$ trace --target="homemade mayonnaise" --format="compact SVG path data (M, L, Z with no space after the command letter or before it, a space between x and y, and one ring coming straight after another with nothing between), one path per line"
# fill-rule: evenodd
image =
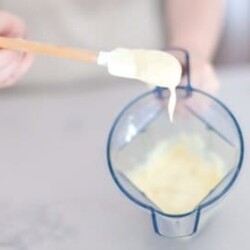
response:
M197 206L222 179L224 175L224 162L216 153L209 151L200 137L196 135L180 135L182 136L174 137L168 141L164 141L158 144L156 148L150 153L148 155L146 162L134 169L133 171L126 173L126 175L135 186L141 191L160 209L165 213L174 214L181 214L189 212L195 209Z
M98 64L107 66L109 73L112 75L129 78L137 79L146 83L152 86L157 86L169 88L170 94L168 110L170 119L172 122L176 103L176 93L175 89L180 82L182 73L182 68L180 63L175 57L168 53L162 51L152 50L136 49L132 50L123 48L118 48L110 52L100 52L98 59Z

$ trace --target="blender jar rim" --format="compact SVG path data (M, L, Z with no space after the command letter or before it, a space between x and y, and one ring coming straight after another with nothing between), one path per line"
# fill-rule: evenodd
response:
M237 120L233 114L224 103L219 100L213 96L201 90L188 86L178 86L177 89L182 89L188 91L193 91L204 95L210 98L218 104L224 109L231 119L236 128L237 133L239 138L240 150L240 154L239 159L236 170L233 176L230 181L226 186L220 193L210 200L209 200L203 204L198 205L195 209L189 212L181 214L171 214L165 213L139 200L130 194L123 186L118 179L115 173L112 162L110 153L111 149L111 145L113 134L118 123L123 115L129 108L142 99L164 88L160 88L158 87L154 89L140 95L135 98L126 105L120 112L115 119L109 133L107 143L106 150L106 154L108 165L109 170L114 181L123 194L128 198L139 206L149 210L153 213L157 212L158 213L164 216L176 218L184 217L194 213L198 211L198 212L202 209L211 205L225 195L233 185L237 178L242 167L243 160L244 154L244 146L243 135L240 127Z

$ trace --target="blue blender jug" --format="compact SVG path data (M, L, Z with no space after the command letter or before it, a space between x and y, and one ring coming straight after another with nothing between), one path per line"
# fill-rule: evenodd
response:
M115 183L124 195L128 197L132 202L151 214L154 231L159 235L171 237L181 237L190 236L196 233L204 223L210 214L225 196L232 187L238 176L242 166L244 151L243 136L239 125L235 117L232 113L221 101L207 93L192 87L190 76L190 70L189 55L186 51L177 49L183 52L186 60L187 80L186 86L177 86L177 105L173 124L169 120L167 109L169 97L169 90L158 87L140 96L133 100L123 109L115 120L108 137L107 148L107 160L109 169L112 177ZM145 161L146 157L161 140L167 140L173 136L177 136L184 133L189 134L195 133L205 142L207 150L211 150L217 154L223 159L225 167L225 174L222 179L193 210L182 214L170 214L163 211L155 204L128 179L124 173L135 169L141 162ZM205 109L201 110L199 104L196 104L201 102L207 104Z

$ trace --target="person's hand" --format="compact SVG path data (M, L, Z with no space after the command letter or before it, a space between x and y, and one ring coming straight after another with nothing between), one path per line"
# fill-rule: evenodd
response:
M213 64L208 61L204 59L198 55L194 54L190 54L190 63L191 83L192 87L203 91L208 93L212 95L216 95L218 93L219 87L219 81L214 69ZM182 61L184 71L184 77L186 73L185 70L185 66ZM185 80L181 81L181 85L186 84Z
M27 53L17 52L6 50L0 48L0 88L6 87L11 85L21 78L25 73L26 73L33 61L33 56ZM0 11L0 36L11 37L17 37L24 38L26 35L26 27L23 21L19 18L7 12Z
M190 72L191 86L195 89L197 89L207 93L213 96L217 95L219 88L219 81L215 72L213 65L208 61L204 59L199 55L194 53L190 53ZM190 112L187 110L191 109L194 111L199 113L207 110L210 106L212 102L210 98L205 95L201 94L195 91L189 95L183 94L179 96L176 107L176 113L182 116L186 116ZM173 54L179 61L182 65L183 69L183 74L182 79L180 83L181 86L187 86L187 70L185 58L183 52L174 51L169 53Z
M190 52L190 69L191 83L192 87L203 91L208 93L212 95L216 95L218 93L219 87L219 81L214 69L213 64L196 53ZM187 71L186 62L185 60L184 53L180 51L176 51L174 50L169 52L174 55L180 62L183 68L183 76L180 85L183 86L187 85L187 77L186 79Z

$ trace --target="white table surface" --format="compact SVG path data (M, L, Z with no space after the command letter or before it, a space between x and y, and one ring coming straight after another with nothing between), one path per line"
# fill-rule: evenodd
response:
M225 205L221 211L215 215L198 236L186 241L178 241L160 237L154 234L151 223L150 216L137 207L121 194L113 182L106 164L105 151L107 135L114 118L123 106L131 99L146 90L141 86L120 84L104 86L98 89L86 88L83 83L66 86L39 87L29 88L24 85L0 92L0 250L48 250L61 249L76 250L80 249L97 250L124 250L133 249L140 250L159 249L178 250L182 249L189 250L211 250L250 249L249 233L250 215L250 186L249 155L245 156L244 167L237 185L225 201ZM221 99L228 105L238 118L242 127L247 148L250 135L250 118L249 114L250 100L250 67L227 68L220 71L220 76L223 81L223 86L221 90Z

